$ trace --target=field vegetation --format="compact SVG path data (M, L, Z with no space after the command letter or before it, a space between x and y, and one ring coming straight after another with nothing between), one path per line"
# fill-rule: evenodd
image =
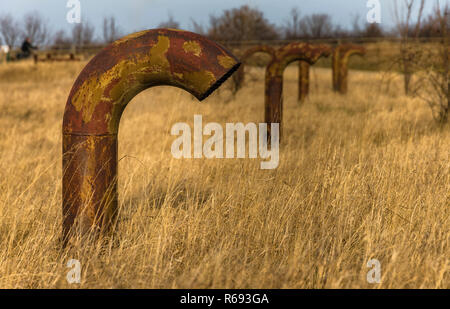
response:
M119 136L119 221L113 238L106 242L93 242L62 249L60 245L61 225L61 129L64 106L73 82L85 63L25 63L0 64L0 288L450 288L450 127L435 122L427 104L417 98L404 95L402 75L390 73L389 84L383 72L350 70L349 93L345 96L332 93L330 67L312 67L310 98L302 105L297 104L297 65L290 65L285 72L284 95L284 138L280 151L280 166L274 170L260 170L260 159L174 159L169 151L175 136L170 135L170 127L177 122L186 122L193 126L193 114L202 114L204 122L263 122L264 68L248 66L245 86L234 97L227 83L204 102L198 103L191 95L176 88L159 87L146 90L135 98L124 113ZM82 265L81 284L69 285L66 280L69 259L78 259ZM366 279L369 259L378 259L381 264L381 284L369 284Z

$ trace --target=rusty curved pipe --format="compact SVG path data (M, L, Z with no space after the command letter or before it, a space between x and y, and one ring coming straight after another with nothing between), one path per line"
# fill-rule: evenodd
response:
M334 48L332 58L332 74L333 90L342 94L346 94L348 89L348 63L349 57L353 55L357 55L364 56L366 53L366 49L362 46L351 44L343 44Z
M116 217L118 203L117 182L117 152L118 142L117 137L122 113L132 98L145 89L160 85L170 85L184 89L200 100L204 99L225 81L239 66L238 60L221 46L200 35L185 31L166 29L155 29L132 34L113 43L104 49L87 64L75 82L68 98L64 114L63 127L63 236L66 241L73 231L83 234L90 230L107 231Z
M291 43L277 50L274 57L267 67L265 78L265 121L268 125L268 138L270 142L270 123L279 123L280 137L281 140L282 125L281 127L283 98L282 94L283 86L283 73L285 68L291 63L295 61L304 61L311 65L313 65L321 56L329 56L332 51L330 47L326 45L313 45L306 43Z
M242 64L241 65L237 71L233 76L233 77L235 84L235 92L236 92L241 89L245 78L244 69L244 65L247 59L249 58L256 53L261 52L261 53L265 53L269 55L273 58L275 54L276 50L273 48L269 46L265 45L258 45L246 50L242 56L240 58Z

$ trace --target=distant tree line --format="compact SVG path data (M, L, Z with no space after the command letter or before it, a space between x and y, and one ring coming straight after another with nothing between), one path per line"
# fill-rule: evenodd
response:
M259 9L244 5L242 7L225 10L219 16L211 15L207 25L202 25L191 19L190 30L207 36L214 40L225 42L236 42L266 40L326 39L331 38L392 37L400 37L398 26L387 30L375 23L368 23L359 16L354 16L350 27L345 28L335 23L329 14L318 14L302 15L298 8L293 8L282 24L278 25L271 23ZM69 32L62 30L54 32L50 29L48 21L37 12L30 12L18 21L9 14L0 15L0 43L10 46L18 46L27 36L37 46L80 47L98 44L110 43L123 35L114 16L104 17L101 32L96 34L95 27L89 22L76 23ZM408 30L421 37L440 37L441 33L437 16L431 13L428 17L424 18L419 26L409 25ZM179 28L180 24L170 14L167 20L159 24L157 28Z
M269 22L264 16L263 12L257 9L245 5L238 8L224 11L220 16L211 16L209 24L205 29L192 21L192 28L203 33L214 39L221 41L273 40L276 39L285 40L308 39L354 38L391 37L400 37L397 26L388 29L382 28L378 23L368 23L360 16L354 16L350 28L344 28L340 25L335 23L330 15L326 14L312 14L303 16L298 8L293 8L283 24L278 26ZM433 12L428 17L417 24L410 26L411 29L417 28L419 37L441 37L442 34L439 22L439 17ZM450 22L446 24L450 27Z
M114 16L103 18L103 30L100 37L95 37L95 27L89 22L76 23L69 32L62 30L54 32L50 29L49 22L38 12L34 12L27 13L21 20L16 20L12 15L8 14L0 15L0 44L8 45L10 48L19 46L27 36L33 44L39 46L55 46L64 48L89 46L95 44L109 43L123 36Z

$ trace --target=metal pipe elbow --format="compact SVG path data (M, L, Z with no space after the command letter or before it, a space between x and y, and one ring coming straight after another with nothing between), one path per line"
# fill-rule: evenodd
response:
M64 134L98 135L117 134L121 115L130 100L140 92L151 87L161 85L169 85L184 89L200 100L204 99L225 81L240 65L238 60L224 48L208 39L195 33L185 31L168 29L155 29L135 33L116 41L104 49L90 61L81 73L74 84L67 101L64 114L63 129Z

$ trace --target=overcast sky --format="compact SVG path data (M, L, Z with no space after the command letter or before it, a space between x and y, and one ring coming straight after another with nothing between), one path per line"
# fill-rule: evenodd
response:
M101 22L104 16L114 15L124 33L130 33L138 30L154 28L161 22L167 20L169 14L173 16L175 20L179 22L182 29L191 30L191 17L198 23L207 25L210 14L219 15L223 10L241 6L246 4L260 9L271 22L282 25L289 15L291 9L296 6L303 15L314 13L326 13L332 16L334 22L346 27L350 26L353 16L360 15L363 22L368 11L367 0L79 0L81 4L81 18L83 22L87 20L96 26L96 35L101 36ZM9 13L18 18L31 11L38 11L49 20L51 26L54 30L59 29L69 30L73 26L66 21L66 15L69 10L66 6L68 0L0 0L0 14ZM382 11L382 25L391 27L393 19L393 0L380 0ZM427 12L429 12L436 0L426 0L427 6Z

